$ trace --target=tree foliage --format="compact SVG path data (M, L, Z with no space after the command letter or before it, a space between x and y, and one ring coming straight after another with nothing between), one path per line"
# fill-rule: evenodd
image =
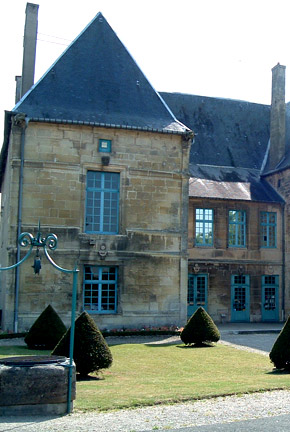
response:
M200 306L194 313L188 321L180 335L182 341L186 344L192 344L201 345L208 342L216 342L220 339L220 335L219 331L217 327L208 313Z
M76 366L76 371L82 376L87 376L89 373L98 371L98 370L110 367L113 361L111 352L103 336L94 321L87 312L84 312L76 319L75 324L74 351L73 356ZM67 357L69 356L70 335L70 328L62 338L52 352L53 355L63 355Z
M274 365L278 369L290 369L290 315L285 324L277 338L271 350L269 355L270 359Z
M44 311L40 315L33 324L30 329L24 340L27 345L29 349L51 349L55 347L66 331L66 327L61 319L57 313L50 304L48 305Z

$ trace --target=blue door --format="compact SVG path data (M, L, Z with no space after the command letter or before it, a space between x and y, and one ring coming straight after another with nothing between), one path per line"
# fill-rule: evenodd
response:
M250 298L249 292L250 294L249 285L249 275L233 275L231 281L231 322L246 322L250 320L250 301L249 296Z
M208 275L204 274L192 275L194 274L188 274L188 308L187 313L189 318L201 305L207 311L207 303L208 281Z
M279 321L279 276L262 276L262 321Z

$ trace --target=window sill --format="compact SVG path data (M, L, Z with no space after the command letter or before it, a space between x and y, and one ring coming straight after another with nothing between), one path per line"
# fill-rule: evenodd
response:
M87 310L85 309L83 310L89 314L94 315L116 315L119 313L112 311L107 311L109 312L104 311L98 312L100 311Z

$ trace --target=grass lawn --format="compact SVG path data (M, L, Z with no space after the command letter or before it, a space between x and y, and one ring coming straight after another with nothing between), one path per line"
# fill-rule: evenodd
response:
M290 374L275 371L268 357L261 355L239 350L219 344L212 348L188 348L181 345L171 345L167 346L134 344L123 344L110 347L112 352L114 361L112 367L101 372L98 377L94 375L87 381L81 381L77 383L77 398L75 404L75 410L105 410L150 405L160 403L168 403L216 396L275 389L290 389ZM0 347L0 356L12 355L41 354L46 354L48 351L31 351L24 347Z

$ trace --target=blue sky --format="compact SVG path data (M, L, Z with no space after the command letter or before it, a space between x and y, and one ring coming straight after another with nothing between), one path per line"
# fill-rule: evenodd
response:
M288 25L288 0L178 0L84 0L80 1L68 0L39 0L39 16L36 67L36 81L40 78L66 47L101 10L105 17L138 64L156 90L245 100L253 102L270 104L271 96L271 68L279 62L286 66L286 85L290 60ZM0 108L2 112L13 108L15 91L15 75L21 75L22 59L22 44L24 28L26 0L1 1L0 12L1 49L2 53ZM286 90L286 101L290 100L290 92Z

